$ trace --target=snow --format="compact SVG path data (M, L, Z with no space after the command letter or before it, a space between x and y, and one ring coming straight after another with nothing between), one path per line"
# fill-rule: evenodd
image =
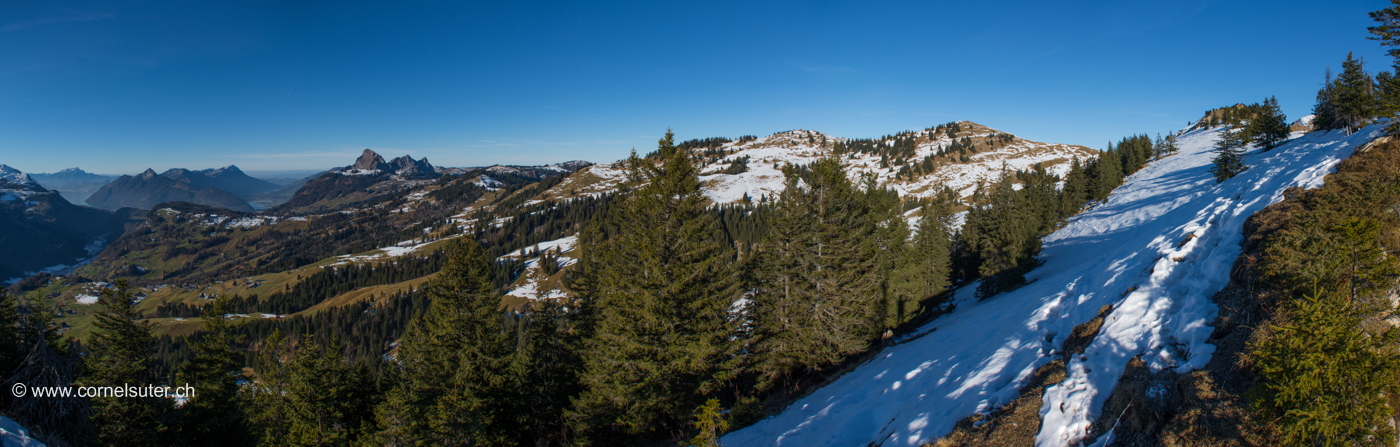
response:
M510 252L500 257L500 259L511 257L519 258L525 251L529 251L542 253L546 251L557 251L561 253L570 252L577 246L578 240L577 234L563 238L555 240L543 242Z
M1034 142L1017 138L1005 146L971 155L968 163L944 163L931 172L910 180L895 179L900 166L880 167L880 156L854 152L843 156L841 161L848 166L848 175L854 182L867 174L874 174L881 185L895 189L903 196L930 197L946 186L960 192L961 197L970 196L980 182L992 182L1000 179L1004 171L1028 170L1038 163L1055 163L1047 166L1047 171L1059 175L1067 174L1069 167L1068 159L1089 157L1094 151L1078 146ZM704 168L705 174L700 177L704 187L703 195L716 203L736 203L747 195L753 200L779 193L784 189L784 176L778 167L787 162L799 165L812 164L828 151L821 147L820 141L841 142L847 139L827 136L817 132L799 130L779 133L741 144L737 142L726 143L721 149L735 152ZM952 144L953 140L942 133L923 131L918 134L925 138L916 148L912 161L918 161ZM719 174L719 170L728 166L733 160L748 157L748 171L740 174ZM959 134L959 138L998 135L1002 132L965 122L966 127L987 131L976 135ZM893 146L894 139L884 140L886 146Z
M28 431L12 420L4 416L0 416L0 444L4 447L42 447L46 445L28 436Z
M1208 170L1219 128L1185 133L1178 140L1179 154L1154 162L1131 177L1103 203L1074 218L1065 227L1044 238L1043 265L1027 275L1030 284L979 303L973 295L975 286L965 287L955 293L956 311L919 329L902 343L885 349L870 361L791 405L784 412L724 437L725 445L831 446L856 445L918 446L947 434L958 420L975 413L985 413L1016 398L1036 368L1052 360L1074 327L1094 317L1102 305L1114 305L1099 334L1083 354L1068 360L1068 379L1047 389L1040 412L1043 422L1035 444L1039 446L1068 446L1085 441L1085 429L1094 420L1130 358L1140 355L1152 368L1186 371L1205 365L1215 348L1206 342L1217 310L1210 297L1227 283L1229 269L1240 252L1243 221L1259 210L1282 199L1282 191L1290 186L1314 187L1357 147L1382 134L1381 126L1371 126L1355 134L1313 132L1266 153L1256 151L1246 156L1248 171L1217 185ZM1191 233L1196 237L1177 247Z
M85 294L80 294L75 296L78 303L88 305L95 304L99 301L99 297L91 295Z

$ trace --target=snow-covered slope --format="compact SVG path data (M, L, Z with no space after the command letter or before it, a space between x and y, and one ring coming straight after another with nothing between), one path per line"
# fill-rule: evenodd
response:
M872 172L881 184L895 189L903 196L930 196L940 191L944 185L960 192L961 196L970 196L979 182L999 180L1002 170L1025 170L1041 162L1052 172L1062 175L1068 171L1070 159L1096 156L1096 150L1080 146L1029 141L972 122L961 121L954 138L945 132L930 129L879 139L877 145L892 147L897 139L912 139L916 142L913 154L905 163L883 163L880 155L851 151L842 157L853 180ZM801 165L814 163L837 142L846 143L850 140L807 130L791 130L756 139L732 141L711 150L727 154L700 166L704 194L716 203L735 203L747 196L754 200L781 192L785 181L779 166L785 163ZM551 190L546 196L553 198L595 194L614 190L627 179L620 163L595 165L576 174ZM994 148L969 155L968 163L942 159L929 171L910 178L897 178L900 168L917 163L962 139L983 139L1006 134L1010 141ZM747 159L747 172L728 174L721 172L738 159Z
M1251 214L1281 199L1282 190L1290 186L1317 187L1334 166L1359 146L1383 133L1378 125L1349 136L1337 131L1304 135L1272 151L1251 153L1246 159L1248 171L1217 185L1208 171L1219 129L1193 131L1178 138L1180 153L1155 162L1133 175L1104 203L1072 219L1066 227L1044 238L1044 265L1027 275L1029 285L979 303L972 295L974 287L965 287L956 294L957 310L917 331L921 336L884 350L873 360L791 405L782 413L724 437L725 445L835 446L856 445L916 446L947 434L959 419L1012 401L1036 368L1050 361L1075 326L1091 319L1106 303L1114 306L1097 337L1082 355L1068 360L1069 378L1045 391L1038 446L1061 446L1079 443L1132 356L1140 355L1153 368L1198 369L1208 361L1215 348L1205 342L1217 311L1210 297L1228 282L1228 270L1240 252L1243 223Z

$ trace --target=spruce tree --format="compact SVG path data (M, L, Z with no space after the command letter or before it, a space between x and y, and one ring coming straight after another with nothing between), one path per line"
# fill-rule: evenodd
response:
M764 249L762 286L754 299L759 338L755 350L761 388L769 388L785 383L792 374L802 374L836 363L847 356L864 350L882 328L877 321L883 277L876 246L867 242L876 238L876 220L851 183L837 160L825 156L813 164L806 179L794 166L785 166L786 186L773 208L769 240Z
M1400 391L1400 353L1395 349L1400 335L1394 327L1384 323L1381 330L1367 331L1366 316L1376 313L1344 293L1331 293L1316 286L1310 296L1289 306L1290 324L1271 328L1270 337L1257 337L1248 354L1262 380L1251 392L1255 406L1274 417L1285 445L1393 445L1392 411L1386 400Z
M335 446L352 444L360 440L360 436L370 429L373 418L373 409L366 401L374 397L365 391L374 389L365 376L343 360L336 342L324 348L309 337L298 350L287 369L285 405L286 429L282 442L295 446Z
M132 303L132 295L125 280L117 280L115 290L104 288L100 300L105 310L98 312L94 324L97 330L92 333L87 368L90 374L81 385L103 387L142 387L158 384L158 378L153 374L154 344L151 334L153 328L152 323L141 321ZM167 419L171 405L170 400L162 397L110 397L91 398L94 413L92 420L98 432L98 439L105 444L138 446L142 445L161 446L168 444L167 436L170 428Z
M26 353L24 347L22 329L18 312L17 299L7 293L6 289L0 287L0 381L7 379L18 369ZM0 392L0 408L7 408L11 396Z
M240 390L241 401L249 402L249 425L258 445L289 445L286 441L289 407L287 394L289 389L289 365L293 359L289 340L283 335L280 329L274 329L271 335L265 338L257 348L256 359L256 378L251 385Z
M1375 118L1377 106L1373 80L1364 70L1363 63L1360 59L1355 59L1350 52L1343 64L1343 72L1338 78L1333 92L1336 111L1334 126L1351 132L1355 132Z
M913 243L911 263L916 266L919 274L917 284L920 290L919 297L926 299L940 294L949 284L949 265L951 253L951 240L953 228L953 216L950 196L951 190L935 196L934 200L923 209L918 232Z
M598 440L617 435L632 438L674 434L683 431L693 409L725 387L739 370L741 341L735 338L741 321L729 309L741 297L738 277L733 269L734 253L722 241L717 220L706 211L697 171L684 152L676 150L672 131L659 141L660 165L633 155L627 162L629 177L644 185L632 192L621 211L616 234L593 246L591 282L580 306L596 308L582 354L584 368L579 378L584 389L574 400L570 416L575 427Z
M1080 211L1089 198L1087 189L1089 180L1086 172L1078 157L1073 157L1070 168L1065 177L1061 195L1061 202L1060 209L1062 215L1072 215Z
M195 389L194 395L181 407L182 413L180 436L185 442L198 445L245 445L249 443L243 411L237 398L241 376L241 359L234 346L238 341L232 331L231 323L223 316L229 313L228 296L220 296L205 308L202 317L204 324L203 330L190 342L196 354L190 361L181 367L177 382L179 386L190 385Z
M1325 73L1324 82L1318 92L1316 97L1316 101L1312 111L1314 118L1312 123L1314 130L1329 130L1339 128L1339 120L1337 115L1335 83L1329 66Z
M1245 144L1241 139L1240 130L1232 126L1223 130L1215 148L1217 154L1212 160L1213 165L1210 171L1218 183L1233 177L1246 169L1243 163L1243 148Z
M500 310L500 301L489 282L491 268L479 243L460 239L450 249L447 263L427 288L432 300L427 314L410 325L400 344L396 363L403 369L401 384L390 392L377 414L380 441L385 443L404 442L443 445L479 445L507 443L526 432L522 428L526 411L515 394L522 388L522 371L514 362L515 336L505 330Z
M1276 98L1272 96L1263 102L1264 112L1250 121L1250 126L1253 130L1253 141L1266 150L1274 148L1287 139L1290 133L1289 125L1285 116L1279 107Z

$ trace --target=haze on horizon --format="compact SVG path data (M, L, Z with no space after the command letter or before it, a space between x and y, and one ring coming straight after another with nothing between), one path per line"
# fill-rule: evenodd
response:
M1031 2L980 4L794 2L677 4L619 3L605 6L527 2L414 5L320 2L197 3L73 2L58 5L18 2L0 3L0 164L30 172L53 172L74 166L105 175L177 168L202 169L236 165L246 171L317 170L349 164L367 147L389 158L407 154L443 166L552 163L579 159L606 163L652 147L668 126L682 139L767 134L801 127L841 137L872 137L968 119L1033 140L1100 147L1127 134L1174 131L1210 108L1276 96L1290 120L1309 113L1326 67L1337 69L1349 50L1366 59L1369 72L1386 68L1384 51L1366 38L1367 12L1385 7L1386 2L1163 2L1146 5L1079 1L1066 4Z

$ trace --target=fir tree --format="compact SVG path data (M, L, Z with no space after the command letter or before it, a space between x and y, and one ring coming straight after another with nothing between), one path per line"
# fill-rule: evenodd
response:
M197 339L191 342L196 353L193 359L181 368L178 384L192 386L195 391L182 408L181 438L193 445L247 445L250 441L246 436L245 417L237 399L241 369L240 357L233 347L238 341L231 332L231 323L223 316L229 313L227 296L219 296L215 301L206 307L203 314L204 326Z
M953 215L950 200L951 190L946 190L943 194L936 196L934 201L925 207L921 216L919 228L912 247L913 255L910 264L917 266L920 298L928 298L940 294L949 284L949 264L951 253L951 235L953 227Z
M241 401L249 402L249 425L253 428L251 435L256 438L259 445L289 445L285 438L288 428L288 365L292 360L290 343L278 328L262 341L257 350L257 376L255 382L250 386L240 390Z
M7 379L18 369L27 351L23 347L23 336L16 298L10 296L4 288L0 288L0 381ZM7 408L11 396L0 392L0 408Z
M1366 315L1374 313L1344 294L1330 293L1315 288L1311 296L1294 304L1290 310L1291 321L1287 325L1270 328L1274 333L1251 346L1250 356L1262 380L1251 393L1258 408L1277 417L1277 424L1286 445L1393 445L1394 431L1390 422L1393 413L1386 400L1400 391L1400 354L1395 347L1400 338L1395 328L1386 325L1378 332L1366 330Z
M1218 183L1237 175L1246 169L1243 163L1243 148L1245 143L1241 139L1240 130L1234 127L1228 127L1221 132L1221 138L1217 141L1215 150L1217 154L1212 160L1213 165L1211 171Z
M587 290L580 307L596 307L582 354L584 369L579 378L584 389L574 401L571 416L574 426L598 438L616 435L631 437L678 433L689 418L691 410L725 386L740 368L740 341L735 339L740 321L729 313L732 305L740 296L737 276L733 270L734 254L722 242L717 220L707 213L696 170L684 153L675 150L671 131L659 142L659 154L674 154L660 159L661 166L633 155L628 161L628 177L644 184L629 197L619 217L615 235L594 245Z
M791 374L809 372L835 363L847 356L865 349L881 328L875 319L880 303L882 276L875 245L866 242L876 238L877 226L866 201L861 200L838 161L824 157L813 164L806 179L794 166L785 166L786 186L773 208L769 239L764 251L762 286L754 298L759 337L755 350L761 388L770 388L785 382Z
M1263 102L1264 112L1252 119L1249 124L1254 141L1266 150L1276 147L1288 138L1290 131L1286 117L1279 107L1276 98L1271 96Z
M104 288L100 300L106 309L97 313L94 325L98 329L91 335L90 354L87 364L90 375L82 385L117 387L143 387L157 384L152 363L154 355L151 323L140 321L131 301L132 295L125 280L117 280L115 291ZM138 446L143 445L159 446L166 445L168 430L167 419L171 405L168 399L161 397L93 397L93 423L97 429L100 442L105 444Z
M1336 112L1334 127L1345 129L1349 132L1355 132L1368 123L1376 114L1376 96L1372 79L1364 70L1362 60L1353 58L1353 54L1349 53L1343 64L1343 72L1337 79L1333 94Z
M392 391L377 415L380 440L386 443L399 441L445 445L504 444L526 432L522 427L527 411L514 393L521 389L523 372L514 363L515 337L505 330L499 309L500 300L489 283L490 267L479 244L473 241L459 241L450 250L447 264L428 287L432 302L426 316L410 325L400 345L397 363L403 368L401 385Z
M373 389L363 374L344 362L335 343L323 349L311 339L298 349L287 371L287 383L285 401L285 432L281 441L294 446L331 446L348 445L359 441L362 434L369 429L373 416L373 407L366 401L374 397L365 392Z
M1339 122L1337 108L1335 103L1335 99L1336 94L1334 86L1335 83L1329 66L1325 73L1324 82L1318 92L1316 98L1316 102L1312 111L1314 118L1312 122L1313 128L1317 130L1328 130L1338 128Z

